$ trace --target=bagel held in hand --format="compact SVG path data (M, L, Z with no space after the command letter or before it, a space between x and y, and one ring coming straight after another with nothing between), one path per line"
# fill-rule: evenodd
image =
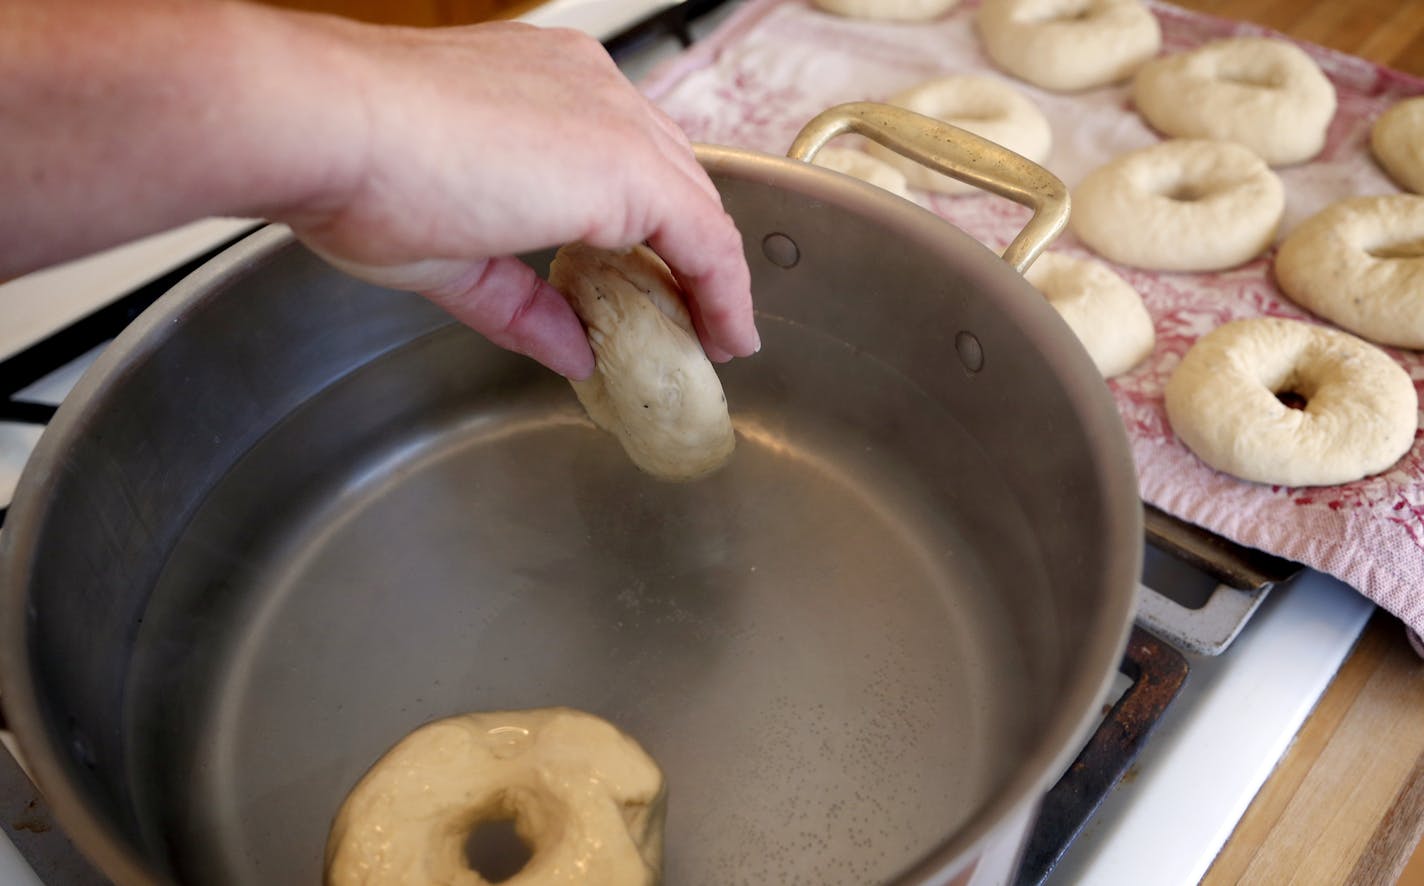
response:
M513 886L652 886L660 881L665 794L661 770L636 742L599 717L565 708L462 715L429 723L405 737L372 766L346 798L334 820L326 847L325 886L412 886L417 883L479 886L488 882L469 866L465 849L468 838L481 824L512 820L516 833L532 852L524 868L505 882Z
M1226 323L1194 342L1164 389L1166 409L1175 433L1209 466L1249 481L1286 486L1315 486L1347 483L1386 470L1410 450L1418 424L1418 398L1408 373L1382 350L1348 334L1319 325L1279 318L1256 318ZM1293 408L1283 398L1293 399L1301 408Z
M550 283L565 295L584 324L596 359L594 374L584 381L572 381L575 392L595 424L617 437L635 464L657 478L689 481L720 468L733 453L735 438L722 385L699 342L677 283L663 262L648 248L639 246L622 253L601 250L578 243L560 248L550 269Z

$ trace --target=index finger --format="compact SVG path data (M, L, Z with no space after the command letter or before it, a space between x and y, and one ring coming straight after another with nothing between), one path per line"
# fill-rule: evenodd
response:
M753 314L749 271L743 248L743 240L733 221L717 202L689 182L680 200L663 201L662 206L677 206L675 215L664 218L647 239L650 247L665 261L692 302L689 306L699 318L711 344L734 356L750 356L762 347Z

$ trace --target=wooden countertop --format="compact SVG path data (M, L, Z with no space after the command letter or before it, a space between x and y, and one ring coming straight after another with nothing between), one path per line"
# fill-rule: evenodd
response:
M1400 622L1381 611L1371 620L1360 641L1203 880L1212 886L1235 883L1424 884L1424 679L1424 664L1408 645Z
M1254 22L1278 30L1295 38L1326 46L1418 76L1424 76L1424 0L1169 0L1181 7L1223 17Z

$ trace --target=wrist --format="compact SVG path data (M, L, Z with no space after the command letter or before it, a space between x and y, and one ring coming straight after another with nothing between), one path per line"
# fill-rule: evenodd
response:
M245 3L180 0L127 0L102 9L81 0L8 0L0 5L0 130L5 133L0 191L7 196L0 213L0 276L19 274L206 216L233 215L284 218L295 212L336 204L361 181L365 129L359 56L342 32L357 27L335 19L283 12Z
M366 26L330 16L281 11L244 2L223 4L226 38L238 62L230 67L238 109L233 119L245 127L237 167L247 166L228 214L257 216L290 223L315 222L341 211L363 179L369 140L366 102L369 91L366 66L358 46L358 32Z

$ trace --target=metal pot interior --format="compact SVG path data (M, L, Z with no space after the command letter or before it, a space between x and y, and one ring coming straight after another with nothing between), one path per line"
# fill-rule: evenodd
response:
M606 717L634 735L664 767L669 784L668 883L872 882L950 872L1049 784L1091 717L1127 630L1139 556L1135 489L1115 413L1089 362L1041 299L985 249L917 208L830 173L735 151L703 153L748 243L764 351L720 369L740 438L732 465L704 482L665 485L637 473L612 439L592 428L563 380L451 323L419 298L365 286L335 273L275 228L254 235L165 298L102 359L50 431L31 465L6 530L5 693L10 717L66 827L117 877L213 884L318 883L327 826L349 787L384 750L423 721L467 711L568 704ZM977 341L983 368L970 372L955 342Z

